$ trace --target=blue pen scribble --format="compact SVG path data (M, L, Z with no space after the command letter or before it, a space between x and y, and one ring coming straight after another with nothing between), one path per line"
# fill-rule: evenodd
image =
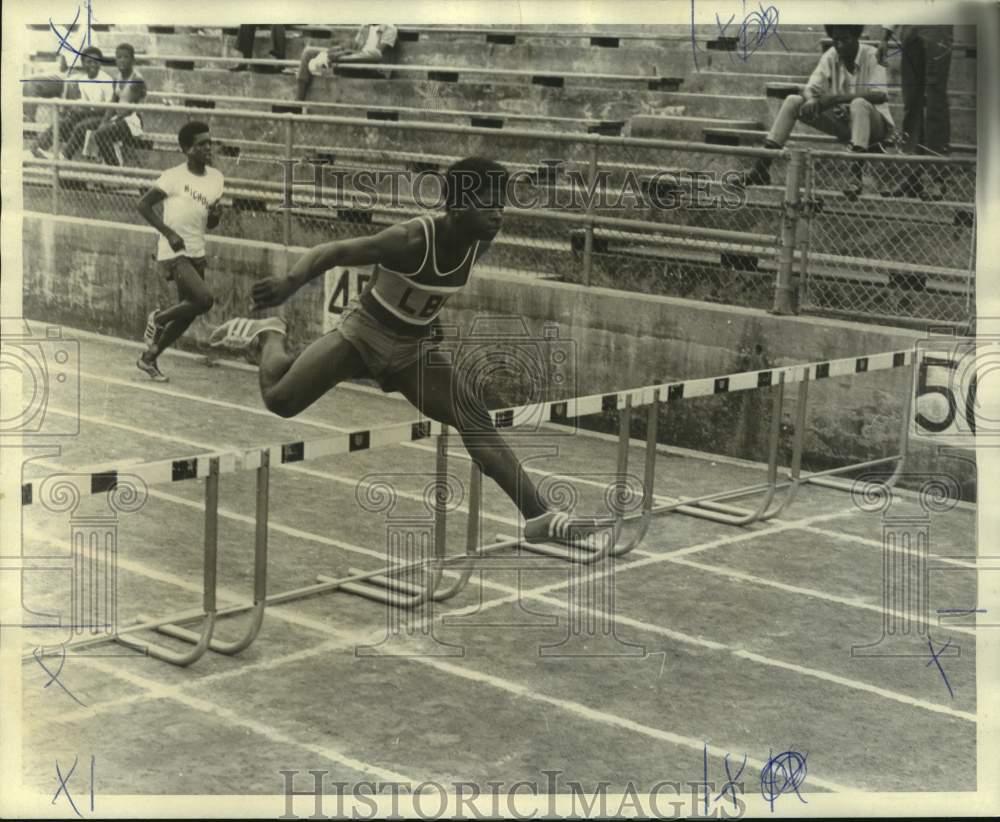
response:
M733 803L734 809L739 809L739 805L736 795L736 788L739 787L742 793L742 785L736 782L742 774L747 762L747 757L744 753L742 764L735 775L732 774L729 764L729 753L725 753L724 766L726 771L727 781L720 792L714 799L717 801L728 793Z
M932 663L936 665L944 681L952 699L954 699L954 694L946 673L939 660L939 656L945 652L951 644L951 639L949 638L943 647L935 653L932 640L928 637L928 644L932 659L928 661L925 667L929 667Z
M73 21L66 29L65 34L59 32L53 20L49 17L49 26L59 43L56 55L61 54L64 48L74 55L72 64L68 67L67 75L71 74L76 66L77 62L82 56L82 49L91 46L93 25L97 18L93 13L92 0L87 0L87 19L84 37L81 40L79 48L74 47L69 41L69 36L75 27L80 15L80 7L78 6L76 15ZM99 62L110 65L114 64L114 60L107 58L102 58Z
M802 803L808 804L800 794L799 789L805 779L807 771L806 756L794 751L786 751L774 756L769 751L769 758L761 772L760 783L762 797L768 801L773 813L775 800L783 794L792 790Z
M65 793L66 798L69 802L77 816L83 817L76 805L69 791L67 783L71 779L77 765L78 757L74 757L74 763L65 778L62 773L57 759L55 763L56 774L59 781L59 786L52 799L51 804L55 804L60 794Z
M54 683L58 685L69 696L82 707L86 707L86 704L76 697L59 678L61 672L65 663L66 657L66 651L65 646L61 647L62 654L59 661L58 669L54 672L50 670L43 660L43 655L39 653L39 649L35 648L32 653L33 657L50 678L43 687L47 688Z
M779 15L778 9L773 5L764 8L759 2L759 11L752 11L746 15L736 31L737 47L736 54L742 61L746 62L752 54L761 49L770 37L776 37L786 51L790 50L782 40L777 30ZM716 13L716 22L719 29L719 36L724 37L729 26L735 18L735 14L723 25ZM745 12L746 6L745 0L743 6Z
M770 37L775 37L786 51L790 51L778 33L779 12L776 6L770 5L766 8L759 2L757 11L751 11L745 15L735 32L726 34L736 17L734 13L724 24L716 11L715 18L719 38L731 37L737 40L736 55L745 63L753 53L761 49ZM691 42L695 72L699 71L697 36L695 20L695 0L691 0ZM743 0L742 5L743 11L746 12L747 2Z

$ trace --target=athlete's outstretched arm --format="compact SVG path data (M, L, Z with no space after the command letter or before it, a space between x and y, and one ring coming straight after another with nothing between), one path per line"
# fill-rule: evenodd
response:
M263 279L252 286L254 310L280 305L301 287L329 269L339 266L359 266L383 263L389 264L408 255L422 250L423 238L422 230L414 231L412 226L400 224L388 228L372 236L332 242L317 246L309 250L298 259L287 276Z

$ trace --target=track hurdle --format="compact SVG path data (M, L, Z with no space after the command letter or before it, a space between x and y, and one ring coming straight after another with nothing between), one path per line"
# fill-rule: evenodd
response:
M259 633L266 607L340 589L394 606L410 607L455 596L466 585L478 559L490 553L516 547L574 562L586 563L627 554L643 540L653 515L675 511L740 525L776 516L789 506L801 484L826 485L834 475L895 462L887 485L897 482L906 459L911 389L904 404L900 452L892 456L804 475L800 471L809 384L815 380L914 365L913 352L903 351L652 386L618 392L515 407L489 412L499 430L515 427L519 415L547 414L550 423L608 410L621 410L616 468L619 482L612 516L597 522L610 528L611 537L598 548L548 544L534 545L515 539L476 545L481 515L481 476L473 462L465 553L446 556L445 504L436 496L434 556L367 572L353 571L343 578L319 577L314 584L268 596L266 592L269 471L273 466L419 440L437 435L436 477L440 486L447 469L447 427L425 419L306 441L127 466L127 472L150 485L205 478L205 522L202 608L177 612L157 619L142 617L134 624L117 630L113 636L82 639L63 647L75 650L111 641L178 666L191 665L209 650L233 655L249 647ZM776 385L768 446L768 472L766 482L744 488L724 490L659 506L653 505L658 411L660 403ZM218 609L216 600L219 475L245 470L257 470L254 601ZM647 430L641 511L625 514L622 497L628 468L631 416L635 408L647 406ZM791 471L786 481L778 482L777 455L785 384L800 383ZM116 485L118 470L83 473L67 478L81 496L105 492ZM252 611L245 635L229 643L213 636L221 617ZM150 629L194 646L185 654L155 644L137 642L131 635ZM757 509L747 511L727 505L729 501L762 493ZM32 505L33 483L22 484L22 505ZM400 577L418 570L424 575L422 584L409 583ZM450 567L461 568L457 579L442 583ZM772 507L777 490L788 489L783 501ZM183 627L200 621L200 631ZM626 524L634 529L626 537Z

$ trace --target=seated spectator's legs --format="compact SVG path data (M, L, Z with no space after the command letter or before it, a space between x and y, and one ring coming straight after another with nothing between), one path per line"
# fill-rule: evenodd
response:
M381 62L383 57L382 52L376 49L357 51L345 50L343 53L336 56L336 62Z
M313 62L319 58L329 50L315 47L308 47L303 50L296 78L296 95L295 99L299 101L305 100L310 85L312 80L313 72L321 70L318 64ZM312 67L309 63L313 63Z
M77 123L88 116L88 112L82 109L71 109L63 108L60 112L60 136L62 147L65 146ZM51 127L37 137L35 146L36 150L50 151L54 141L53 129Z
M23 85L22 97L37 97L49 99L61 97L63 93L63 79L56 75L34 77ZM25 104L24 109L24 114L27 122L35 122L37 106L36 104Z
M88 115L76 121L66 141L62 150L62 154L68 159L72 159L77 152L83 147L88 130L97 130L103 122L103 115Z
M104 124L95 131L94 138L101 156L105 164L113 166L119 165L118 158L114 148L116 143L128 141L132 136L131 131L124 119L120 119Z

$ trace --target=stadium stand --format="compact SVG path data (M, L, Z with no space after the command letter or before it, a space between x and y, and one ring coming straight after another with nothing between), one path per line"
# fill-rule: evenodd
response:
M169 26L146 30L124 27L93 33L95 44L108 49L127 36L152 91L133 163L153 171L176 164L175 128L183 106L210 120L220 147L215 156L235 208L219 229L229 234L252 229L254 238L300 245L374 229L421 209L418 203L367 206L362 192L346 188L325 208L280 209L285 168L277 160L291 156L327 161L322 180L361 170L439 170L463 154L486 152L551 192L568 192L567 173L588 174L594 135L601 135L602 162L611 192L622 195L628 169L636 172L644 195L661 189L649 181L656 172L673 172L673 190L701 185L687 170L721 173L739 166L740 152L761 143L783 97L804 84L825 44L822 27L789 27L749 54L715 27L700 27L694 39L686 26L599 31L573 28L543 30L400 26L390 65L337 68L335 79L315 78L308 103L291 103L295 67L303 50L349 36L355 26L288 27L286 61L268 59L269 37L265 26L258 31L252 63L284 69L282 73L230 73L236 30L191 31ZM779 254L785 175L778 173L774 185L752 190L740 209L654 208L643 202L628 210L561 203L548 214L514 208L489 264L506 271L768 307ZM826 220L795 252L797 263L807 257L817 287L839 280L847 296L812 306L818 310L855 312L873 319L922 318L961 323L967 309L973 280L975 166L972 162L947 167L958 181L941 204L865 195L855 204L842 199L836 182L837 158L822 151L837 148L830 136L798 128L787 146L818 151L808 208ZM953 156L974 158L976 149L976 52L968 33L957 31L950 85ZM123 197L143 187L127 177L100 185L91 168L90 189L63 198L62 212L137 221ZM50 72L54 57L50 32L28 31L32 75ZM48 169L29 168L27 200L48 203ZM868 305L864 296L873 283L882 287L906 282L906 295ZM676 141L669 146L615 144L616 135ZM712 196L726 196L718 179L705 183ZM47 127L39 104L39 124L25 123L26 134ZM898 94L889 104L897 123L903 120ZM898 64L889 63L889 85L900 82ZM433 125L467 128L442 135ZM870 27L864 42L873 43L878 27ZM926 226L948 227L933 237ZM231 111L244 112L238 120L222 116ZM606 221L591 226L573 219ZM352 118L332 125L326 118ZM299 180L311 169L299 166Z

